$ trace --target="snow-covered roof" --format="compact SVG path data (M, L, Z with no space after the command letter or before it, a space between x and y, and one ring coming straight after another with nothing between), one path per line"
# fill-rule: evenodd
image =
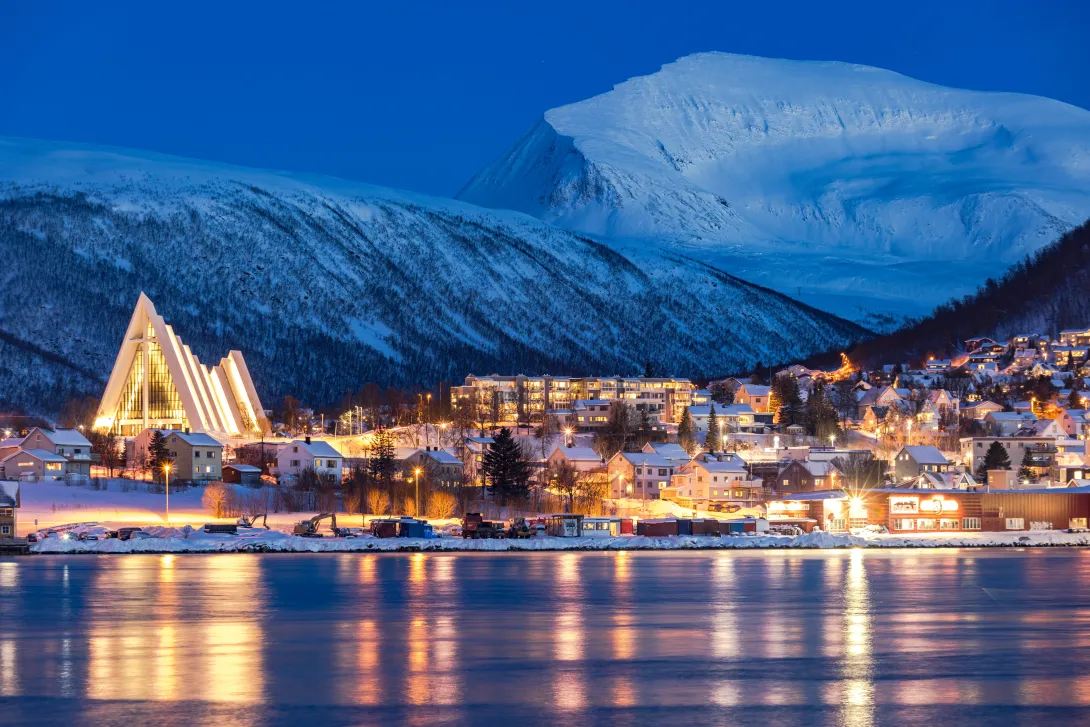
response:
M676 443L650 443L649 446L653 449L654 453L672 460L683 460L688 461L690 457L683 447Z
M1036 415L1029 412L990 412L986 418L990 418L994 421L1028 421L1037 419Z
M422 456L430 458L437 463L447 465L462 465L462 461L452 453L442 449L419 449L417 450Z
M205 433L186 432L178 430L162 430L164 437L168 438L173 436L177 437L191 446L212 447L222 447L221 443L211 436Z
M66 458L51 451L39 449L30 449L28 450L20 450L11 454L2 461L6 462L13 458L26 455L29 455L44 462L59 462L63 463L68 462Z
M823 477L828 476L833 472L839 471L830 461L806 461L801 463L814 477Z
M726 461L713 460L694 460L693 464L702 468L709 472L716 473L726 472L727 473L742 473L747 472L745 468L740 462L732 460Z
M744 384L740 387L750 396L764 396L769 394L771 386L752 384Z
M339 458L343 456L327 442L321 440L313 441L309 444L302 440L293 440L289 446L298 446L313 456L320 457L334 457Z
M223 470L229 468L239 472L254 472L258 473L262 472L261 468L256 466L245 464L230 463L223 466Z
M907 446L902 450L906 452L919 464L926 464L945 465L949 464L949 461L935 446L927 445L920 445L916 446Z
M558 451L566 458L571 461L590 462L601 462L601 456L591 448L587 447L576 447L556 447L550 455L550 457Z
M90 447L91 443L84 436L81 432L75 429L59 429L55 430L41 429L37 429L56 446L67 446Z
M634 466L667 467L672 467L676 466L676 462L671 461L661 455L657 454L641 452L627 452L620 455Z
M721 411L717 409L717 415L730 416L737 416L747 414L754 414L754 411L749 404L729 404L721 407Z
M21 445L25 438L19 437L10 437L0 441L0 447L17 447Z
M7 507L14 507L18 499L19 487L19 483L14 481L0 481L0 505Z

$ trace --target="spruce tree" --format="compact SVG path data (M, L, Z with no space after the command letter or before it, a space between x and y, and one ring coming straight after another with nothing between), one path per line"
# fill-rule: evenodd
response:
M150 436L148 448L149 464L156 478L162 476L164 466L172 463L166 443L166 438L161 430L155 429Z
M710 452L715 452L721 444L721 435L718 423L714 403L710 408L709 412L708 427L705 443L705 448Z
M1005 447L999 441L994 441L988 449L976 472L977 477L982 480L987 477L987 472L991 470L1009 470L1011 467L1010 459Z
M520 445L512 436L509 428L502 428L482 458L482 470L494 499L504 503L524 500L529 493L529 483L532 473L531 464L525 457Z
M678 443L687 453L691 455L695 447L695 442L692 418L687 406L683 412L681 420L678 426L678 430L677 439Z
M388 485L396 467L396 455L393 436L385 426L381 425L375 430L372 441L371 454L368 464L368 472L373 480L384 485Z

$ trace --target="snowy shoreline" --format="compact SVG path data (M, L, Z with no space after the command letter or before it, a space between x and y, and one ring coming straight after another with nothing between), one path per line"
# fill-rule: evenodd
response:
M819 532L792 537L771 535L718 537L696 536L660 537L627 536L595 539L542 537L523 540L465 540L458 538L421 539L399 538L303 538L272 531L238 535L216 535L195 531L186 536L182 530L162 527L155 537L123 541L116 539L89 541L51 537L31 546L31 554L76 554L285 553L494 552L746 550L878 548L937 548L1090 547L1090 533L1070 533L1059 531L1023 531L1016 533L990 533L932 536L850 535Z

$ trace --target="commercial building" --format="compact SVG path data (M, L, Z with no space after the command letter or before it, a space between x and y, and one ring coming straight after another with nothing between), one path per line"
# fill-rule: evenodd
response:
M214 367L205 366L157 312L149 298L141 293L129 324L103 396L95 423L95 429L103 428L125 437L135 436L149 427L203 433L221 437L258 434L268 427L262 406L241 353L233 350Z
M1085 528L1090 517L1090 486L1060 488L1002 491L916 490L901 488L873 490L856 493L830 491L795 494L768 503L769 520L775 523L779 518L806 519L830 532L843 532L868 526L884 526L893 534L905 534L935 532L1001 532L1079 528Z

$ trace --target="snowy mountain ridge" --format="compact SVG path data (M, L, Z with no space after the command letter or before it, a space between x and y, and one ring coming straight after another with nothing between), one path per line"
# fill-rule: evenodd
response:
M653 256L667 249L682 249L746 279L790 293L820 307L863 320L873 312L919 313L976 285L1090 217L1090 112L1052 100L1018 94L973 92L941 87L877 68L843 63L780 60L704 52L663 66L659 72L625 81L600 96L549 111L501 156L472 179L457 197L486 207L516 209L572 230L612 240L636 256Z
M134 151L0 137L0 405L54 414L71 395L99 396L139 292L147 292L165 318L203 360L214 361L234 347L243 351L262 399L271 406L290 393L313 405L332 404L364 384L407 385L460 380L467 372L633 374L648 364L665 375L716 375L850 343L867 334L862 328L673 252L647 265L600 243L520 214L341 180L263 171Z

